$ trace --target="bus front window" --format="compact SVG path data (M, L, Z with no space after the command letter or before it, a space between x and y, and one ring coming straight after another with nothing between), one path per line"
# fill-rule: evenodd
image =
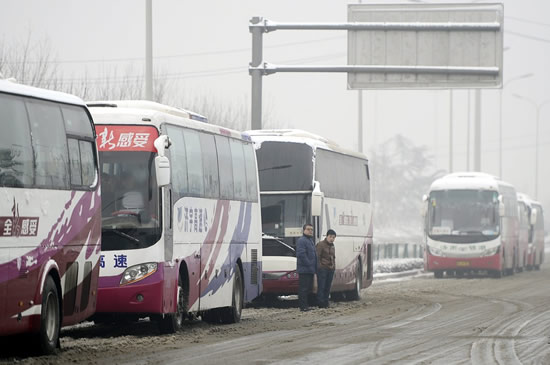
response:
M124 152L100 152L102 187L102 250L106 251L111 250L132 249L149 247L154 244L160 239L161 233L159 194L159 189L156 183L154 163L155 154L151 152Z
M310 196L305 194L288 194L280 195L261 195L262 222L262 231L266 234L277 237L285 237L289 234L301 236L302 227L305 223L309 223L310 217Z
M500 234L500 221L498 211L498 193L494 191L460 190L447 190L445 191L435 191L431 193L429 204L429 228L428 232L431 237L438 240L455 243L480 242L493 239Z

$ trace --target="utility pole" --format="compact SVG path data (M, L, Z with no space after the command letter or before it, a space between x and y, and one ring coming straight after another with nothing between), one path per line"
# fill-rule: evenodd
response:
M474 171L481 172L481 102L482 98L480 89L475 89L475 121L474 132L475 136L474 141Z
M145 77L145 96L146 100L153 100L153 81L152 72L153 68L152 45L152 0L146 0L146 42Z

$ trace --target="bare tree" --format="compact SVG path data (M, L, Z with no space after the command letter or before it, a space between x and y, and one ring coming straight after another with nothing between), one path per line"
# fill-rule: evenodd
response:
M0 39L0 74L7 78L12 76L17 82L33 86L65 92L78 96L84 100L136 100L145 99L145 73L142 66L129 65L121 71L117 66L106 68L92 76L88 70L67 76L62 71L59 63L56 59L50 43L48 39L34 40L30 32L24 41L9 44ZM250 128L249 97L243 96L241 100L233 101L213 97L207 92L199 93L195 91L191 93L179 87L168 77L166 72L157 68L154 75L153 99L157 102L184 108L203 115L207 117L210 123L238 130L245 130ZM273 113L268 104L264 113L264 124L269 128L284 127L279 123L272 118Z
M372 152L370 156L373 180L374 224L379 235L390 237L398 236L418 240L422 233L422 222L420 212L421 200L422 196L428 189L433 180L443 175L444 171L435 169L432 156L427 155L427 146L415 146L412 141L401 135L397 135L379 146L377 150Z

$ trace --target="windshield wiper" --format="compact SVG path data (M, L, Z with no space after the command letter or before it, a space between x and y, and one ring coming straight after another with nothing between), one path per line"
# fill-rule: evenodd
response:
M121 231L115 229L111 229L112 232L120 236L128 239L138 244L142 244L142 242L138 239L128 234Z

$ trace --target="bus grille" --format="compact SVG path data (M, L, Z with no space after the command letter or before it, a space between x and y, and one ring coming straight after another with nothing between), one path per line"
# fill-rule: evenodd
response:
M252 249L251 252L251 284L253 285L257 285L258 283L258 260L257 249Z

